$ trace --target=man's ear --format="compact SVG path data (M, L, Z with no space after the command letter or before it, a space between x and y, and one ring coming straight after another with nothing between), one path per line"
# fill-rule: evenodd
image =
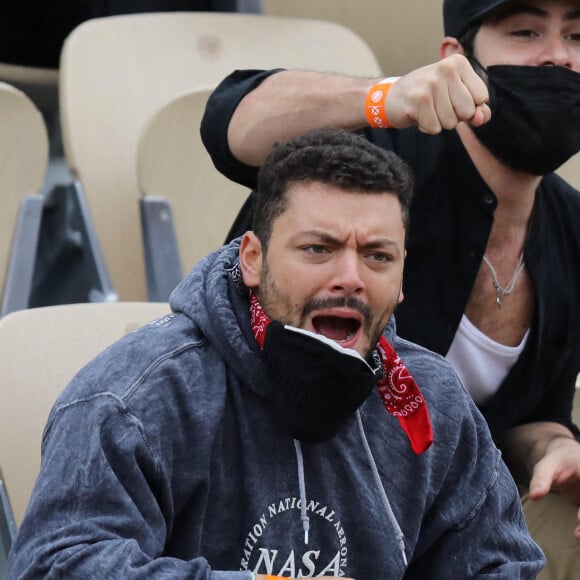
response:
M464 55L464 51L463 48L457 39L453 37L445 37L440 47L440 60L450 56L454 54L459 54Z
M244 284L249 288L254 289L259 287L262 268L262 244L253 231L247 231L242 238L239 253L240 265Z
M400 289L397 303L399 304L403 302L404 298L403 288L404 276L401 277ZM404 256L406 260L407 254L407 250L405 249Z

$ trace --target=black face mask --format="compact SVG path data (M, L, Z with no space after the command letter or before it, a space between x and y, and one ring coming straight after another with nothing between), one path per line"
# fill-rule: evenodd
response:
M375 370L361 357L317 336L305 333L292 327L286 327L277 321L271 321L267 328L263 351L270 380L273 385L273 403L276 413L294 438L311 442L321 442L329 439L337 433L344 423L368 397L381 376L382 366L380 359L375 352L373 363Z
M475 61L476 70L483 70L482 76L487 79L490 96L491 120L480 127L472 127L475 136L496 158L512 169L534 175L545 175L554 171L580 150L580 74L560 66L523 66L503 65L491 66L485 69Z

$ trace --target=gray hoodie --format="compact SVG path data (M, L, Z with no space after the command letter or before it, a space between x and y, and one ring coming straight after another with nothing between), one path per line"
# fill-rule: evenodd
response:
M43 439L41 472L9 559L9 578L125 579L176 578L223 580L249 580L254 572L293 577L346 576L361 580L502 578L534 579L545 559L530 538L523 519L517 489L489 435L488 427L450 366L441 357L396 337L393 320L384 332L413 375L428 403L435 443L422 455L415 455L397 420L388 414L375 391L335 437L326 442L313 445L292 440L272 413L263 360L250 328L247 291L236 278L237 241L204 259L174 291L171 302L174 313L130 334L90 362L68 385L51 412Z

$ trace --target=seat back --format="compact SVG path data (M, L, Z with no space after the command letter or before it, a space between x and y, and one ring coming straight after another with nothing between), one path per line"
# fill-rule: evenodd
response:
M3 580L6 578L6 571L8 554L15 536L16 530L16 526L10 502L7 495L2 473L0 469L0 579Z
M573 407L572 415L572 419L575 424L580 427L580 374L579 374L576 381L576 388Z
M444 36L442 10L443 0L398 0L394 1L376 0L295 0L284 2L277 0L263 0L264 14L276 16L321 19L334 22L347 26L366 41L377 58L381 67L387 76L404 74L419 67L436 61L439 57L439 48Z
M42 433L51 407L59 394L80 368L106 347L128 332L170 311L167 304L151 303L93 303L33 308L12 313L0 319L0 456L0 465L5 477L6 486L17 524L21 521L39 470Z
M0 62L0 81L11 85L25 93L35 104L42 111L55 111L58 107L58 71L54 69L17 65Z
M557 173L567 181L574 187L580 191L580 153L578 153L570 159L562 166L558 169Z
M201 258L222 245L239 210L250 192L246 188L226 178L216 170L201 141L199 132L192 130L192 126L199 126L211 89L200 89L185 93L162 107L146 126L139 141L138 158L139 185L142 196L148 284L154 298L167 300L169 293L185 272L189 271Z
M43 201L40 194L48 162L48 135L43 119L38 109L24 93L5 83L0 83L0 283L1 297L0 316L16 309L27 307L30 291Z
M138 138L146 122L163 105L186 90L214 86L235 68L298 67L364 75L380 75L380 67L368 46L355 34L341 25L325 22L236 13L177 12L138 14L88 20L74 30L64 43L60 65L60 106L65 154L71 173L82 183L114 287L122 300L145 300L146 294L138 206L139 195L136 160ZM192 124L192 132L199 129Z

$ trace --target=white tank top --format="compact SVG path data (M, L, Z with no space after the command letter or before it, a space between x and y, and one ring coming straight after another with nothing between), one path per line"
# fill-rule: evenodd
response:
M520 344L514 347L507 346L494 341L475 327L467 317L463 315L458 329L448 352L446 358L455 368L466 389L470 394L478 406L485 405L494 395L524 349L529 333L529 328L526 332Z

